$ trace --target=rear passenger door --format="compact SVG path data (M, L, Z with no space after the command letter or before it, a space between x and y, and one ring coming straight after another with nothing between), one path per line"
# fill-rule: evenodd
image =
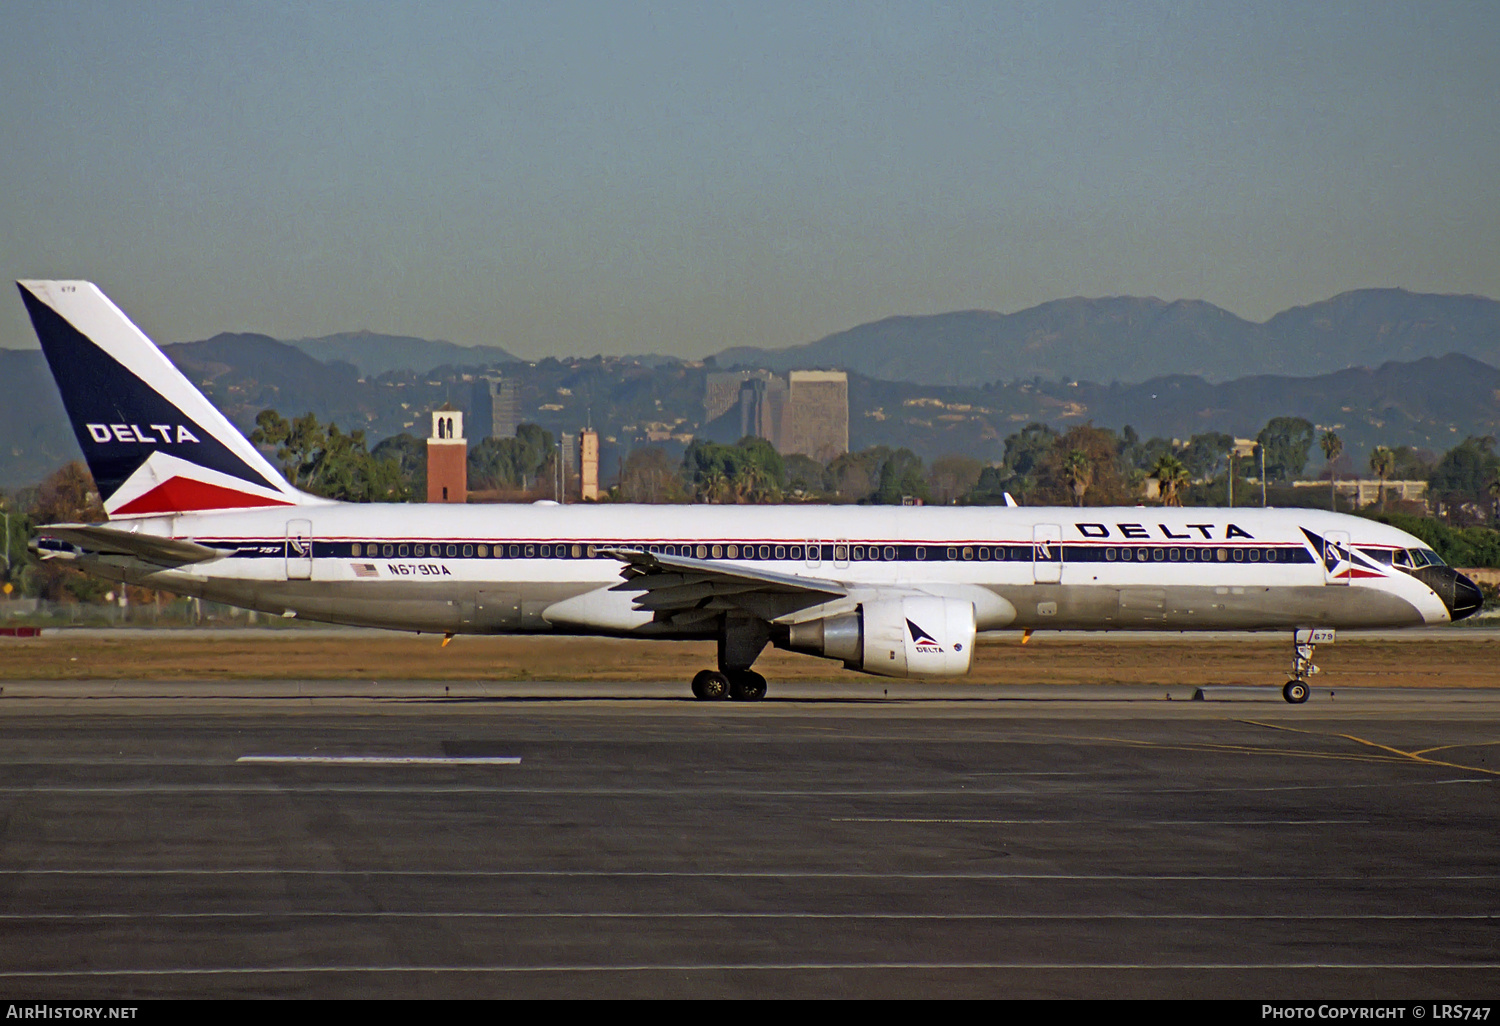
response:
M305 519L289 520L286 525L285 554L285 571L287 580L311 580L313 565L313 542L311 521Z

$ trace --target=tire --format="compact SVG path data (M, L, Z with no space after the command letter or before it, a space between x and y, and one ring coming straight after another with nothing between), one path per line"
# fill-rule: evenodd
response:
M1307 701L1310 694L1310 687L1302 680L1292 680L1287 682L1283 689L1283 697L1289 704L1302 704Z
M712 701L724 699L730 692L730 681L724 674L710 670L704 670L696 674L691 685L694 696L701 700Z
M767 691L767 682L763 676L753 671L746 670L729 672L729 694L731 699L739 701L757 701L762 699Z

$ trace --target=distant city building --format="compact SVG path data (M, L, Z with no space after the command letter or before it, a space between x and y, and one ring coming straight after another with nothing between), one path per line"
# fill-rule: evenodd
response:
M787 454L802 454L824 463L849 450L849 411L847 374L840 371L793 371L789 373L788 398L783 413L781 441L777 446L778 451Z
M1357 507L1367 506L1378 501L1381 493L1381 483L1379 479L1340 479L1333 483L1333 490L1341 497L1349 500ZM1427 503L1428 482L1424 480L1386 480L1383 485L1386 501L1402 501ZM1320 489L1326 493L1330 487L1329 480L1301 480L1292 482L1294 488Z
M719 418L740 404L740 385L747 380L754 379L769 381L774 378L773 372L765 370L744 370L729 372L711 372L706 375L705 400L705 423Z
M752 378L743 381L739 388L739 437L755 436L767 439L779 450L787 396L786 385L774 376L768 379Z
M519 384L515 379L486 377L474 381L471 405L471 425L476 429L476 437L510 438L515 436L516 430L522 421Z
M849 414L847 373L839 371L791 371L784 380L765 370L710 374L704 406L708 421L729 412L735 404L724 404L725 388L733 383L738 407L740 436L757 436L769 440L783 455L801 454L824 463L849 450L848 429Z
M599 435L592 429L584 429L579 435L580 500L585 501L596 501L599 497Z
M441 408L432 412L433 424L432 433L427 442L427 499L428 503L443 502L467 502L467 444L463 430L463 414L445 403Z

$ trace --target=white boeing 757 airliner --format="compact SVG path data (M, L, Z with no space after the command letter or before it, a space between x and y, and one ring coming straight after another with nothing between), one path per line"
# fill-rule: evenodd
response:
M297 491L94 284L81 281L21 281L18 285L110 520L102 525L66 524L40 528L39 551L98 576L274 613L337 623L449 634L554 633L718 641L718 667L697 673L692 690L701 699L761 699L767 682L750 668L767 644L841 661L848 668L893 678L967 674L978 630L1288 630L1295 648L1287 701L1306 701L1313 643L1332 639L1332 629L1440 624L1470 615L1481 606L1481 592L1411 535L1373 521L1318 510L1166 508L909 508L838 506L440 505L339 503Z

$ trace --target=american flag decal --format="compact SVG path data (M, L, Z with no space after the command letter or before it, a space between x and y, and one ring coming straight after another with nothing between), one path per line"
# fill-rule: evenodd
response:
M371 578L378 577L378 570L376 565L367 563L350 563L356 578Z

